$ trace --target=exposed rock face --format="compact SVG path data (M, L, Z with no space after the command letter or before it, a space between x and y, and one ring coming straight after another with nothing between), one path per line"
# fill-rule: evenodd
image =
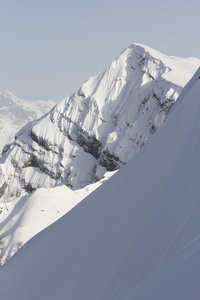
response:
M1 198L4 194L7 187L7 183L5 181L2 186L0 188L0 196Z
M105 172L116 170L132 158L164 122L167 114L180 93L183 87L192 76L198 65L188 60L168 57L150 48L139 45L131 45L104 71L96 77L91 78L85 83L71 96L63 100L41 119L28 124L15 137L15 141L4 149L2 172L0 186L6 182L7 187L4 191L5 198L14 195L19 195L23 190L30 191L34 190L41 186L48 187L64 184L74 189L83 187L103 177Z

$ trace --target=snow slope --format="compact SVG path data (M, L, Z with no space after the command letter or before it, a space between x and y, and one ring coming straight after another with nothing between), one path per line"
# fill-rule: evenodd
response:
M200 285L195 276L199 276L200 265L199 261L200 209L199 201L200 187L199 183L200 175L200 138L199 134L200 122L200 68L175 105L164 125L130 162L108 181L86 198L67 214L55 223L29 241L13 258L0 269L1 297L6 300L19 299L43 299L98 300L137 299L160 300L173 299L196 300L200 292ZM170 297L164 295L165 290ZM164 290L159 287L160 282ZM168 275L175 276L170 279ZM186 290L186 294L181 293Z
M28 124L16 136L15 142L11 144L4 156L0 180L0 193L6 200L15 195L19 195L25 191L32 191L40 187L47 188L64 184L75 190L86 186L102 178L107 171L113 171L118 169L133 157L163 123L167 114L184 86L192 76L200 64L200 59L183 59L175 57L169 57L144 45L134 44L129 47L104 71L95 77L88 79L74 94L60 102L51 112L39 120Z
M15 133L19 131L24 125L33 120L39 118L49 111L55 104L53 101L43 101L41 100L28 102L18 98L8 91L4 90L3 92L0 92L0 150L0 154L2 151L4 146L12 142L14 138Z
M121 300L151 300L157 299L161 300L178 299L184 300L195 299L199 299L200 290L199 286L200 270L200 238L199 236L193 240L193 241L177 254L168 262L160 269L143 283L123 297Z

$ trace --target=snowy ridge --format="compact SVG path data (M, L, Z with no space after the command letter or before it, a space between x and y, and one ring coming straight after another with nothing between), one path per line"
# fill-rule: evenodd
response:
M18 98L9 91L5 90L2 92L0 92L0 134L1 138L0 143L0 154L5 145L11 143L14 139L15 133L19 131L23 126L29 122L42 116L50 110L55 104L53 101L45 101L41 100L28 102Z
M149 142L135 157L114 176L57 222L31 240L6 264L0 270L1 295L5 300L24 299L33 300L37 299L60 300L68 299L73 300L85 299L90 300L153 300L157 299L162 300L176 299L187 300L197 300L200 293L199 277L200 273L200 249L199 245L200 227L200 210L199 201L200 187L199 183L200 177L200 138L199 134L200 122L200 87L200 68L190 83L192 87L183 93L165 123Z
M1 170L0 189L0 195L6 199L16 195L21 195L22 191L32 191L40 187L51 187L64 184L73 189L82 188L102 178L107 171L117 170L134 156L163 123L167 114L180 93L183 87L191 77L197 68L198 59L183 59L167 56L148 47L136 44L129 47L104 71L97 76L89 79L72 95L62 101L48 114L39 120L25 126L15 137L15 142L6 149Z

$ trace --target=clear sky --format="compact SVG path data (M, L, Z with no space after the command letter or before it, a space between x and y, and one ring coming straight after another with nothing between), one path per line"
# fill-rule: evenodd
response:
M194 56L200 58L200 40L199 36L200 28L200 0L185 1L177 0L85 0L0 0L0 91L7 89L18 97L26 100L47 99L58 101L71 94L89 77L98 74L128 46L133 42L142 43L169 55L184 57Z

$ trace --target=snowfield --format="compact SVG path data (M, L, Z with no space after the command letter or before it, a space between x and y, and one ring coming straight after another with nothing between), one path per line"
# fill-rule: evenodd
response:
M1 298L7 300L17 299L44 300L66 299L75 300L85 299L90 300L132 300L167 300L171 299L196 300L200 294L199 276L200 272L200 249L199 245L200 227L200 205L199 201L200 187L200 138L199 134L200 122L200 68L196 73L184 90L169 114L163 126L141 150L138 154L107 181L59 220L33 238L0 269Z

